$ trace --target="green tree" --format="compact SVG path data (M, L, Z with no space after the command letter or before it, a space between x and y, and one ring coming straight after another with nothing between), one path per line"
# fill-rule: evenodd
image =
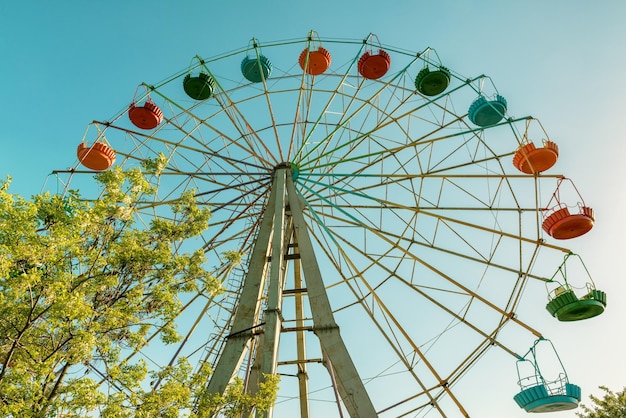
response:
M0 182L0 416L27 416L38 417L98 415L116 417L151 417L210 416L208 411L193 412L193 402L210 396L204 392L211 369L206 364L195 371L183 357L174 365L151 375L142 360L129 361L123 354L140 350L147 344L151 329L161 329L159 335L163 343L173 343L179 340L173 321L180 309L179 294L186 292L216 293L220 291L219 283L203 267L205 256L201 250L185 253L180 250L182 242L201 233L207 227L210 216L209 210L196 205L193 193L186 194L171 207L171 217L154 219L148 226L135 223L137 205L154 193L154 189L139 170L124 172L115 168L95 176L103 191L101 198L93 202L84 202L75 191L64 197L46 193L28 200L8 192L9 182ZM273 384L264 394L263 400L239 391L240 383L236 381L229 393L239 396L221 399L225 404L212 410L233 410L231 406L243 402L263 410L274 398L278 381L269 379ZM156 391L144 382L156 379L161 381Z
M277 375L264 375L263 380L259 385L259 390L254 396L245 392L243 380L236 378L223 395L202 393L199 399L199 403L201 410L209 416L213 416L219 414L227 418L236 418L241 417L254 416L250 411L264 412L271 408L276 398L276 392L278 387L279 379Z
M583 418L617 418L626 417L626 386L622 391L614 392L606 387L600 385L600 389L604 392L604 396L601 398L591 395L590 398L593 403L591 406L581 405L582 412L578 412L576 416Z

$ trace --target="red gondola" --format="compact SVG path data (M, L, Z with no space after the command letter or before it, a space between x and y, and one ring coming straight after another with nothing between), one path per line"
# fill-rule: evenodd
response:
M585 234L591 230L594 224L595 220L593 209L585 205L581 195L570 180L565 178L560 178L555 191L545 211L544 219L542 225L543 230L555 239L571 239ZM580 200L577 205L578 209L576 213L570 212L569 207L562 201L560 188L565 180L569 182Z
M379 49L378 53L374 53L374 49L370 47L360 58L357 65L358 71L365 79L377 79L385 75L390 68L391 62L391 58L389 54L382 49ZM374 38L378 39L375 35L371 35L365 42L369 42L370 39Z
M146 99L142 106L136 102L137 91L129 107L128 114L131 121L135 126L141 129L148 130L156 128L163 120L163 114L159 107L152 101L148 93L146 91Z

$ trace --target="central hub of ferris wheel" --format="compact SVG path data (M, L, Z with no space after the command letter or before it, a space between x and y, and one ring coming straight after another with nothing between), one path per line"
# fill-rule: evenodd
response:
M290 162L282 162L274 167L274 172L276 172L280 170L290 170L291 172L291 177L294 182L298 178L300 173L300 169L298 165L296 163Z
M233 376L237 374L246 354L253 358L246 380L247 390L253 394L259 391L265 375L277 374L279 362L279 345L281 336L286 330L283 324L283 298L287 293L295 296L295 326L289 330L296 333L296 348L297 358L286 363L298 365L301 416L308 416L308 385L307 364L313 361L306 356L305 331L313 331L319 340L322 352L322 362L326 367L337 394L343 399L351 417L375 417L376 411L344 343L335 320L308 230L294 183L299 171L295 164L286 162L276 165L268 202L261 220L259 232L250 258L249 269L245 277L236 314L224 348L208 386L208 392L223 394ZM314 326L305 326L304 310L306 297ZM293 289L286 290L287 284L293 285Z

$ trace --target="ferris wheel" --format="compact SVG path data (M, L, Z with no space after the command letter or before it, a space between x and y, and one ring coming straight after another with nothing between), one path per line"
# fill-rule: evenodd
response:
M209 268L226 289L221 295L183 294L176 328L185 338L170 345L159 342L157 328L141 354L157 372L183 356L198 367L209 362L215 370L206 387L221 394L235 375L243 379L249 391L256 391L264 373L282 375L274 416L349 416L353 417L468 416L467 395L456 389L464 377L480 366L480 360L491 348L511 354L511 379L515 381L515 363L542 333L517 313L530 309L542 310L543 300L525 307L521 296L527 287L553 284L554 272L571 250L561 244L591 230L595 215L582 198L563 175L551 173L560 151L536 118L511 116L508 102L488 76L467 77L446 66L434 49L411 51L383 45L374 34L360 40L321 39L314 31L303 39L264 43L255 39L239 50L206 58L194 57L187 68L157 84L143 83L129 97L130 106L112 118L91 123L79 147L76 167L55 172L68 188L88 189L94 173L116 165L124 169L141 167L158 188L151 201L143 202L137 216L141 222L171 215L169 205L191 191L199 203L211 208L212 218L200 241L187 243L205 249ZM550 314L562 320L576 320L600 314L607 297L593 286L592 301L567 308L569 302L557 303L553 300L573 288L565 280L557 296L552 288ZM531 400L543 411L574 408L581 395L560 394L559 402L551 402L552 391ZM580 302L586 297L579 294L568 301ZM232 264L233 253L241 262Z

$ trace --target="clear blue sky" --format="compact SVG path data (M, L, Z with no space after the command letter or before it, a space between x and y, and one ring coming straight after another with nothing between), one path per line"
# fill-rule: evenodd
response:
M126 108L139 82L156 82L186 67L193 55L209 56L245 46L252 37L267 41L304 37L312 28L325 37L361 39L373 32L386 44L417 51L433 46L448 66L466 75L489 74L517 116L537 116L561 150L558 169L573 180L587 203L595 209L597 224L591 232L568 245L583 257L598 287L608 293L608 308L603 316L583 323L563 324L548 320L538 327L557 344L572 381L582 386L584 400L601 385L620 390L626 383L626 333L624 329L626 284L622 262L626 251L626 225L624 221L626 165L626 139L623 127L626 91L626 2L619 0L591 1L572 0L480 1L418 1L414 0L360 1L321 0L314 2L274 0L237 2L141 0L77 1L0 1L0 144L0 177L13 176L13 191L27 196L40 192L50 171L75 165L75 150L89 121L106 119ZM506 404L508 417L526 416L512 401L513 394L503 390L494 395L493 404ZM485 381L503 382L506 377L482 363ZM494 418L486 407L475 416ZM558 417L574 417L574 412L561 412ZM515 381L513 361L509 380ZM44 187L54 189L54 179Z

